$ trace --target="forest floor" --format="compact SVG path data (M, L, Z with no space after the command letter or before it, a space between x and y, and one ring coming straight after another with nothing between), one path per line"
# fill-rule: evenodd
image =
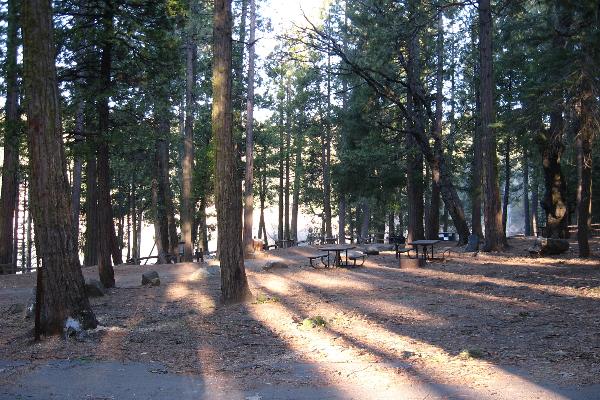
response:
M81 339L45 338L39 343L32 342L32 320L12 311L16 304L27 304L36 275L0 276L0 398L84 398L88 399L131 398L196 398L266 399L357 398L441 399L452 398L493 399L600 399L600 259L580 260L574 252L558 257L530 258L526 252L533 239L512 238L507 253L458 255L415 269L400 269L392 251L369 257L363 267L352 269L313 270L305 257L316 250L306 247L269 251L245 263L255 302L227 307L219 305L219 270L215 262L115 267L117 287L91 302L101 326ZM158 287L141 287L141 273L156 269L162 282ZM261 268L268 259L288 262L289 268L266 271ZM85 277L97 277L97 269L84 267ZM594 254L600 254L600 240L593 239Z

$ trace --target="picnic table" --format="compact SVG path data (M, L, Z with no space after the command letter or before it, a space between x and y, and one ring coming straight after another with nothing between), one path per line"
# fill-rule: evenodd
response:
M416 251L416 258L419 258L419 246L421 246L423 250L422 251L422 256L423 260L426 260L428 256L428 252L426 248L431 247L431 258L429 259L434 259L434 246L440 242L440 240L415 240L415 241L408 243L407 244L414 247Z
M329 253L334 253L333 265L334 267L347 266L348 264L348 250L354 249L356 246L341 244L336 245L331 245L323 246L318 249L327 252L327 266L330 267L330 258ZM341 259L341 251L345 251L346 260L346 264L342 264Z

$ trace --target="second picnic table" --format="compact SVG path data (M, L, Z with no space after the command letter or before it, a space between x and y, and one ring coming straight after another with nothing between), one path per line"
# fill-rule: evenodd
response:
M434 247L438 242L439 244L440 240L416 240L414 241L406 244L415 247L416 253L416 257L419 258L419 246L423 246L423 253L422 251L423 256L422 259L427 259L428 254L427 251L427 247L431 247L431 259L434 259Z
M348 259L348 250L354 249L356 247L351 245L337 244L339 245L329 245L320 247L319 249L328 253L327 255L328 261L327 263L329 267L329 258L330 260L329 253L331 252L335 253L333 266L337 267L341 267L341 252L345 250L346 260Z

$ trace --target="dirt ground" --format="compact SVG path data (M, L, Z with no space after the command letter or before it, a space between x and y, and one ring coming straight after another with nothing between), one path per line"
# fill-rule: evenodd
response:
M362 268L319 270L311 269L305 256L316 253L315 248L303 247L271 251L245 263L255 302L227 307L219 305L219 271L215 263L115 267L117 287L103 297L90 300L101 326L81 340L53 337L34 344L31 339L32 320L11 311L15 304L25 304L30 296L36 275L0 276L0 360L25 360L29 368L56 359L159 363L165 368L155 373L191 374L217 380L220 384L244 388L263 385L285 385L347 388L350 381L368 388L389 388L400 382L453 385L490 396L516 384L535 390L600 384L600 259L579 260L574 252L559 257L531 258L526 253L532 239L512 238L507 253L453 255L417 269L400 269L392 251L369 257ZM162 284L158 287L141 287L141 273L150 270L158 271ZM268 259L288 262L289 268L265 271L261 268ZM0 375L0 385L15 380L15 375ZM96 268L84 268L85 277L97 277ZM591 243L595 254L600 254L600 240Z

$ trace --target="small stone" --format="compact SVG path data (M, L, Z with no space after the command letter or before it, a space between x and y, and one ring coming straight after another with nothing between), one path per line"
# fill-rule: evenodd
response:
M85 290L88 297L101 297L105 295L105 291L106 291L102 283L99 281L95 279L90 279L85 281Z
M148 271L142 274L142 285L148 285L152 284L152 280L157 279L159 279L159 275L156 271ZM157 283L160 284L160 279Z
M268 271L274 270L277 269L285 269L289 267L286 263L279 261L268 261L262 268L263 270Z

